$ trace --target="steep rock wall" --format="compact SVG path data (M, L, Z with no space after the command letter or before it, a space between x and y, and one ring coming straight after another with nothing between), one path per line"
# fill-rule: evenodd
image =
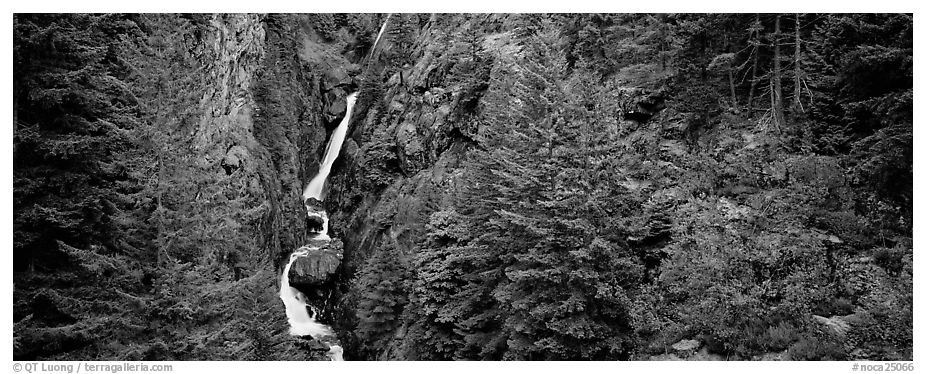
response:
M341 297L336 319L347 358L384 359L414 359L402 348L404 329L398 325L389 333L393 336L389 346L376 348L376 352L363 352L361 337L356 335L358 324L362 322L357 314L358 303L365 291L356 284L357 275L371 265L368 260L378 255L408 261L413 258L416 247L426 238L426 226L431 214L462 199L464 180L462 165L470 149L476 148L479 130L488 125L481 115L482 97L489 90L491 69L512 63L519 50L511 32L515 18L509 15L412 15L405 18L403 33L404 38L413 40L404 59L375 59L370 62L363 78L368 88L362 91L349 139L331 177L331 195L328 200L332 233L344 239L345 249L343 268L345 280L355 280ZM660 92L628 88L619 93L619 104L616 108L625 120L643 126L666 107ZM403 55L394 50L402 47L393 29L389 27L376 55ZM472 58L474 41L482 52L478 59ZM466 40L467 31L483 34L480 38ZM402 263L406 269L414 268L411 264Z
M205 63L204 78L209 83L200 103L201 118L193 131L192 155L199 169L222 195L204 204L202 209L213 215L225 217L223 224L237 229L248 241L236 245L246 252L238 266L255 271L262 270L278 275L290 253L307 242L310 227L301 199L302 189L315 173L326 144L328 125L343 116L343 96L353 89L351 75L346 73L352 65L346 58L330 52L330 46L313 44L326 52L320 55L306 54L306 46L313 41L313 25L309 16L287 15L253 15L232 14L210 16L203 42L202 59ZM323 359L326 348L310 340L292 340L300 353L292 359ZM283 333L286 322L279 304L279 320L269 321ZM277 276L267 278L267 291L274 292L279 286Z
M372 60L365 72L366 90L362 88L350 134L331 177L331 188L328 201L332 234L343 239L345 247L343 269L345 281L354 278L367 260L378 251L395 251L385 255L407 259L424 236L429 215L458 196L462 182L458 168L480 126L472 116L487 86L447 78L455 62L451 53L452 35L463 26L464 18L450 15L426 15L419 18L418 26L409 32L414 41L407 64L396 66L392 61ZM365 357L354 329L358 322L356 311L357 296L364 291L352 283L345 286L335 313L335 327L340 333L347 359L389 359L404 358L387 352L378 357ZM384 54L397 47L388 29L378 49Z

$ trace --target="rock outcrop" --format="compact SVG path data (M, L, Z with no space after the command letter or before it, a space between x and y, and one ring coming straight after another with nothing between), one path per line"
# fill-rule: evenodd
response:
M347 67L336 67L325 72L320 83L323 94L325 109L324 114L328 126L333 127L344 117L346 109L346 102L345 98L352 92L356 91L356 85L352 76L348 72Z
M672 345L672 349L681 357L687 357L693 355L698 349L701 345L700 341L687 339L686 340L682 340Z
M292 265L289 274L290 285L306 293L309 293L323 287L328 286L336 277L337 272L343 258L341 241L337 239L333 239L328 242L317 240L311 241L309 246L299 249L307 249L307 254L295 260Z
M624 119L632 120L637 122L644 123L648 121L659 112L666 108L665 96L661 93L640 88L627 88L619 91L619 95L618 102Z

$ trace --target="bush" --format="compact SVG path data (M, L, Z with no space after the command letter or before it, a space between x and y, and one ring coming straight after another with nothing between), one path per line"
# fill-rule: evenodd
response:
M801 361L836 360L843 360L847 359L844 347L834 339L821 336L804 336L788 349L788 354L792 360Z

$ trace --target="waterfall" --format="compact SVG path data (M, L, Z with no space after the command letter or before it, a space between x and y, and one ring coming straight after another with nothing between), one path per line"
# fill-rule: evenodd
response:
M380 30L378 33L370 52L368 59L372 58L376 50L376 46L377 46L380 39L386 29L389 20L391 16L391 13L388 13Z
M315 316L317 312L316 308L307 304L305 296L298 290L290 286L289 281L289 271L293 263L297 258L305 256L308 251L305 249L300 249L293 253L282 274L281 278L280 297L284 304L288 321L291 327L290 334L294 336L305 336L307 335L319 340L323 338L335 335L331 328L315 320ZM332 361L343 361L343 348L335 344L329 346L328 358Z
M314 312L311 315L308 310L310 308L305 301L305 296L298 290L290 286L289 281L289 271L293 262L300 257L305 256L307 250L303 249L297 251L292 254L288 263L284 269L281 279L280 297L286 308L286 314L291 327L290 331L290 335L301 336L309 335L316 339L319 339L325 336L333 335L333 331L327 326L315 321Z
M310 181L303 194L303 201L312 198L322 201L322 194L325 182L331 170L331 168L339 153L346 135L353 107L357 96L356 92L349 95L346 100L347 104L345 116L332 134L328 144L326 150L323 160L317 175Z
M285 267L281 277L280 297L285 306L287 318L291 327L290 334L296 336L303 336L308 335L315 339L321 339L321 338L334 335L333 330L329 327L316 321L315 316L317 312L314 307L307 304L305 297L300 291L290 286L289 281L289 271L294 261L298 258L306 255L307 249L301 248L292 254L289 261ZM330 345L328 355L329 359L333 361L343 361L343 348L337 345ZM311 308L312 313L308 313Z
M319 339L335 335L332 329L316 320L317 311L315 307L306 303L306 297L298 290L290 285L289 278L289 273L293 263L299 258L307 255L310 248L304 247L293 252L283 271L281 278L280 297L285 306L287 318L291 327L290 334L296 336L310 336L315 339ZM322 194L327 178L344 142L352 112L357 96L356 92L349 95L346 99L347 105L344 117L332 134L327 145L324 157L318 172L305 189L302 197L305 203L310 197L322 202ZM318 217L323 221L322 230L316 233L314 239L330 240L328 233L328 218L326 212L309 209L307 204L307 214ZM328 357L333 361L343 361L343 348L333 343L329 348Z
M290 334L296 336L310 336L315 339L335 336L333 330L328 326L316 321L317 309L306 302L306 298L304 294L289 284L289 273L294 262L301 257L306 257L312 248L302 247L291 254L289 261L285 267L281 276L280 297L286 307L286 313L290 327ZM326 181L339 154L346 136L352 112L358 92L347 95L345 116L331 135L328 143L318 172L309 183L303 193L302 197L309 216L321 218L323 228L315 234L314 239L319 240L330 241L328 234L328 217L326 211L309 208L309 199L313 198L319 201L323 201L322 197ZM329 344L328 358L333 361L343 361L343 348L336 344ZM371 57L385 30L391 13L386 18L378 34L371 51Z

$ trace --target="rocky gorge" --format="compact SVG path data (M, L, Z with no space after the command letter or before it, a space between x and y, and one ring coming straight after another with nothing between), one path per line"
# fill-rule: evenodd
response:
M15 22L14 247L14 359L180 359L323 360L342 353L345 360L513 359L754 360L909 359L912 351L912 80L912 22L903 15L787 15L295 14L19 15ZM52 85L49 74L64 71L76 82L67 89ZM794 52L781 29L793 31L810 46ZM781 72L782 44L799 68ZM864 79L870 71L896 71L877 80ZM313 323L300 334L293 320Z

